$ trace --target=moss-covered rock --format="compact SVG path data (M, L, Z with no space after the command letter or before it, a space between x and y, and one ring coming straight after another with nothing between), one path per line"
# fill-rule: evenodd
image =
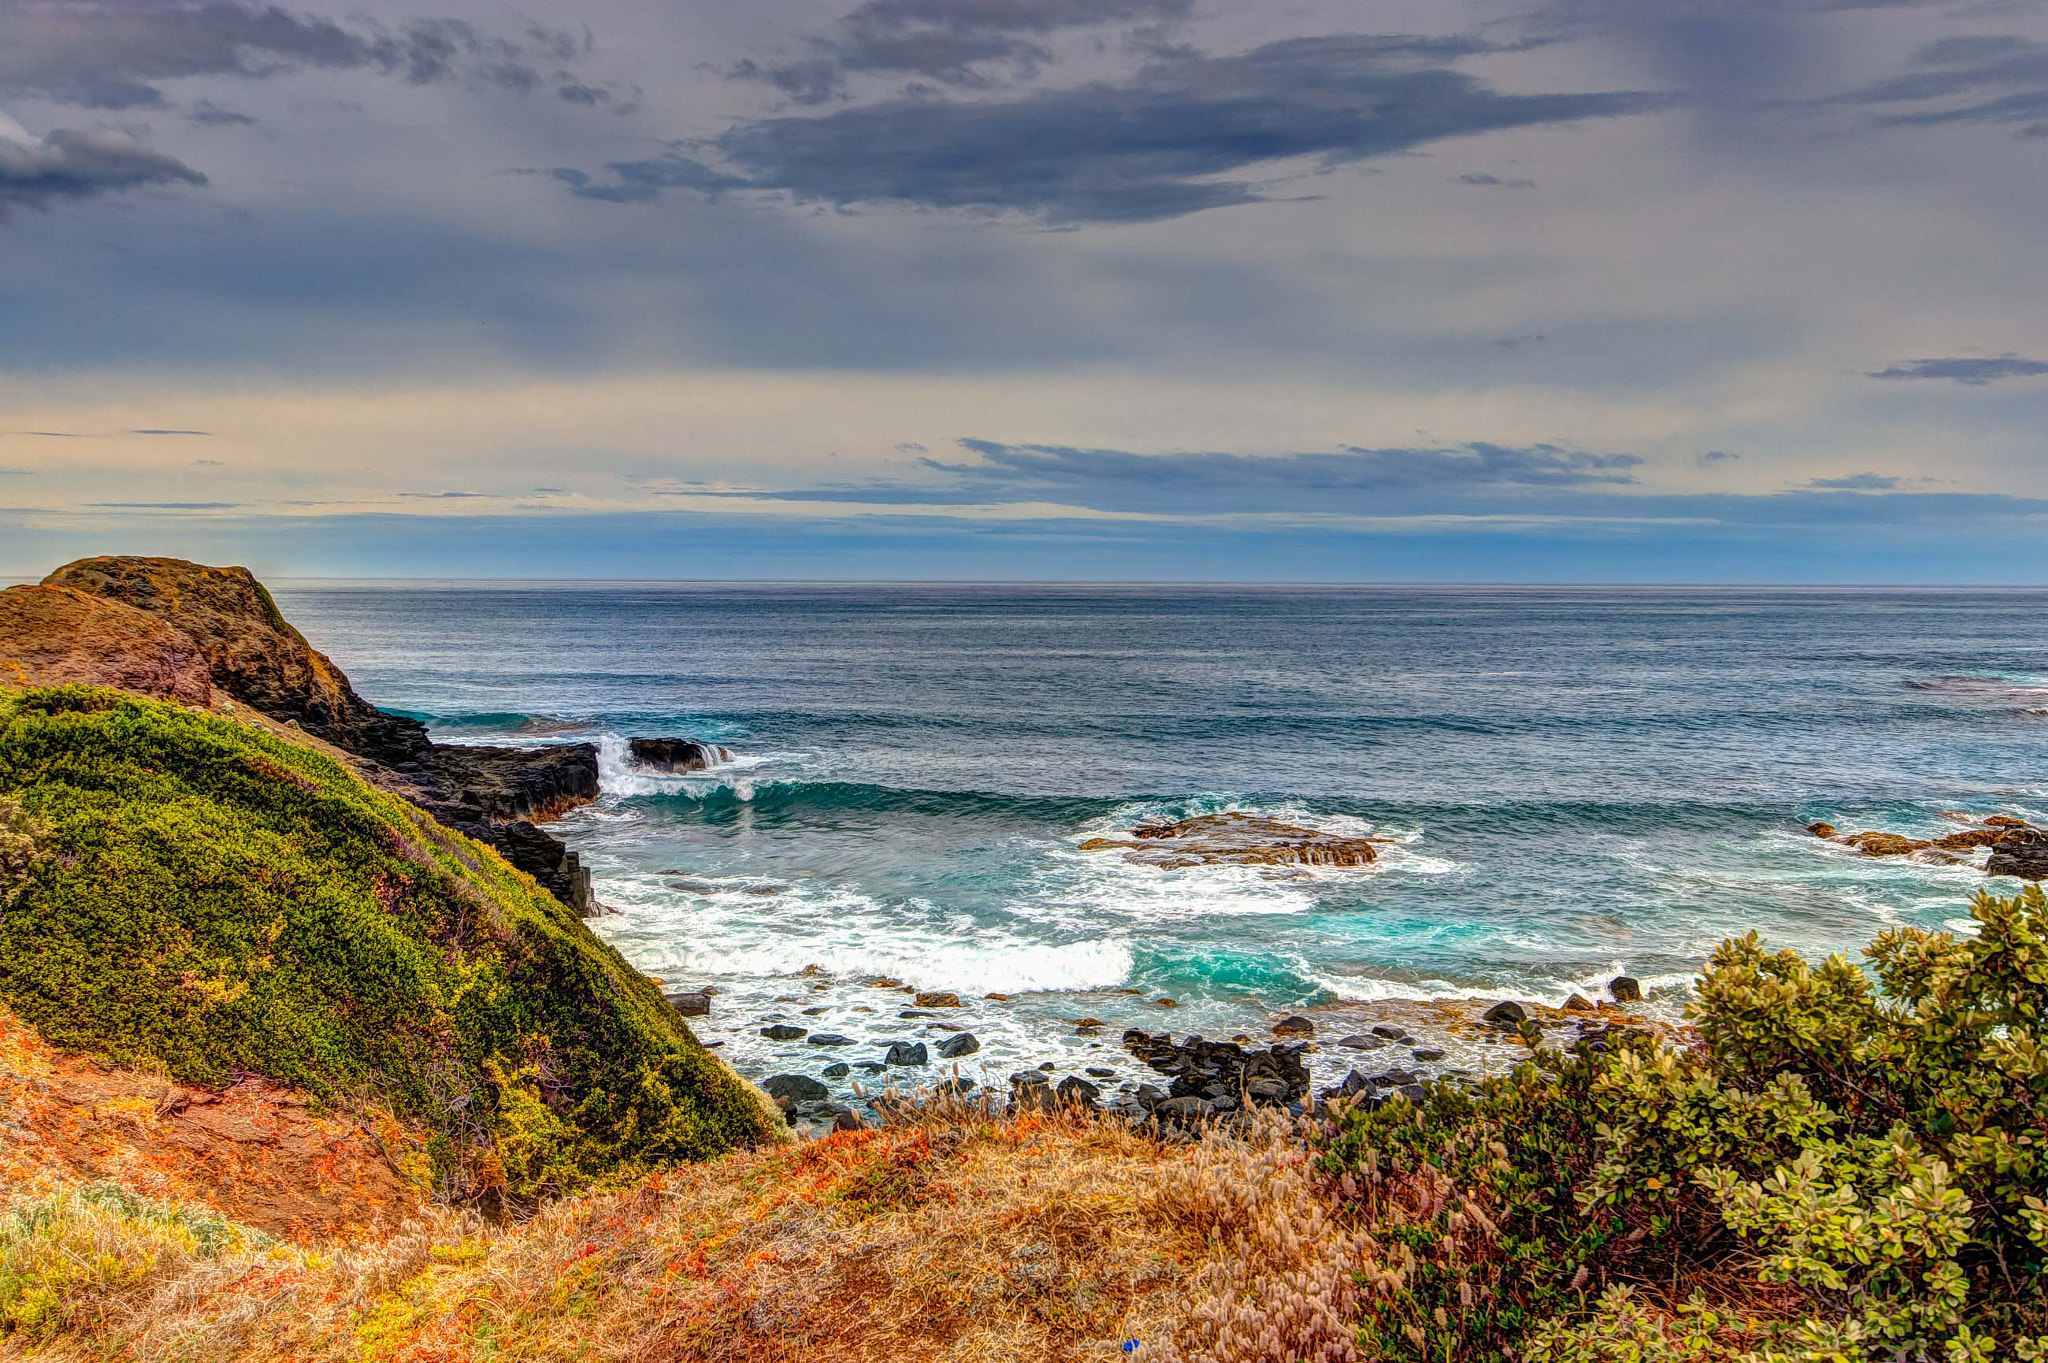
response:
M702 1047L655 989L559 902L484 846L441 826L408 802L372 789L323 754L225 719L104 690L72 687L0 693L0 797L18 800L39 840L26 881L0 915L0 998L54 1043L131 1062L157 1062L183 1082L222 1084L251 1071L332 1102L375 1100L428 1127L444 1194L532 1196L593 1179L717 1153L767 1132L758 1096Z

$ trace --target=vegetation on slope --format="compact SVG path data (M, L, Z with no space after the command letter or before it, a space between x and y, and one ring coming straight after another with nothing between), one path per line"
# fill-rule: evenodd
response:
M2048 1358L2048 1057L2040 1033L2048 1003L2048 900L2032 885L2016 898L1977 897L1975 935L1893 930L1870 946L1871 975L1839 956L1815 967L1790 952L1767 954L1753 936L1723 944L1700 981L1694 1012L1699 1046L1683 1052L1636 1041L1608 1053L1543 1057L1473 1094L1437 1089L1423 1102L1348 1114L1320 1139L1322 1167L1337 1178L1391 1274L1362 1308L1364 1357L1406 1360L1739 1360L1819 1362Z
M428 1150L442 1196L531 1198L585 1182L719 1153L768 1129L758 1097L697 1043L655 990L564 907L488 849L440 826L407 802L371 789L326 756L227 720L105 690L63 687L0 694L0 807L0 961L0 998L54 1045L161 1067L182 1081L220 1086L253 1072L331 1103L378 1101L429 1130Z

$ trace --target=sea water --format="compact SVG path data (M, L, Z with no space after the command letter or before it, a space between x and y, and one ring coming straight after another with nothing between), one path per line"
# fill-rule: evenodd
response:
M616 912L592 923L631 963L677 986L721 991L705 1032L752 1071L789 1067L756 1033L772 1017L856 1036L858 1053L929 1023L897 1017L905 998L845 992L875 975L963 995L989 1065L1080 1058L1104 1044L1073 1032L1078 1016L1216 1036L1261 1032L1280 1012L1386 998L1512 997L1556 1003L1626 970L1672 1013L1715 945L1745 931L1811 955L1856 950L1886 927L1967 927L1967 897L1988 882L1977 866L1866 858L1803 832L1808 821L1925 835L1956 830L1945 810L2048 818L2048 594L2035 591L884 585L290 583L275 592L285 612L378 704L425 718L440 742L598 742L604 794L554 827L594 871L597 897ZM1360 869L1144 866L1079 844L1150 820L1235 809L1325 830L1394 838L1377 863ZM730 748L733 760L701 774L662 777L631 766L625 738L682 735Z

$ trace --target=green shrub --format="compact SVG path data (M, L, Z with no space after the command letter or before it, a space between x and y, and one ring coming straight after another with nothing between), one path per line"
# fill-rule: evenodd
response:
M2048 1259L2048 1059L2037 1036L2048 997L2048 899L2031 886L2016 897L1977 896L1974 936L1895 930L1869 947L1870 975L1839 956L1814 966L1790 952L1766 954L1753 935L1722 945L1703 974L1693 1010L1700 1046L1679 1051L1634 1038L1607 1054L1544 1055L1471 1095L1444 1092L1342 1117L1318 1140L1324 1170L1340 1178L1376 1238L1401 1250L1399 1280L1364 1307L1361 1341L1390 1359L1564 1359L1947 1360L2048 1357L2048 1307L2041 1296ZM1617 1288L1634 1284L1672 1302L1674 1290L1706 1284L1712 1295L1665 1310Z
M0 792L34 822L36 853L11 904L0 910L0 998L53 1043L129 1062L158 1062L183 1081L220 1086L254 1072L331 1102L370 1096L425 1124L445 1193L535 1196L573 1182L716 1153L763 1134L760 1110L743 1085L703 1049L650 984L561 904L494 854L306 747L218 718L107 691L72 687L0 694Z

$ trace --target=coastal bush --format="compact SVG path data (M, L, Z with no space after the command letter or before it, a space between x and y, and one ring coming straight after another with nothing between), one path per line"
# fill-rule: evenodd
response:
M2048 1256L2048 1056L2038 1035L2048 998L2048 900L2032 885L2015 897L1977 896L1974 934L1889 931L1868 947L1869 973L1838 956L1814 966L1791 952L1767 953L1753 935L1723 944L1701 978L1693 1011L1699 1045L1679 1051L1637 1037L1605 1053L1546 1054L1469 1094L1434 1089L1421 1101L1342 1115L1318 1141L1322 1168L1347 1186L1394 1277L1362 1307L1362 1341L1388 1359L1728 1359L1792 1361L2048 1358L2048 1308L2041 1293Z
M0 917L0 998L52 1043L125 1062L158 1063L180 1081L219 1086L256 1073L333 1104L371 1098L424 1125L443 1194L526 1200L581 1182L717 1153L765 1134L763 1109L746 1087L697 1043L656 990L560 903L488 849L439 825L411 804L370 788L325 754L218 717L104 690L66 687L0 694L0 798L19 807L0 829L34 848Z

